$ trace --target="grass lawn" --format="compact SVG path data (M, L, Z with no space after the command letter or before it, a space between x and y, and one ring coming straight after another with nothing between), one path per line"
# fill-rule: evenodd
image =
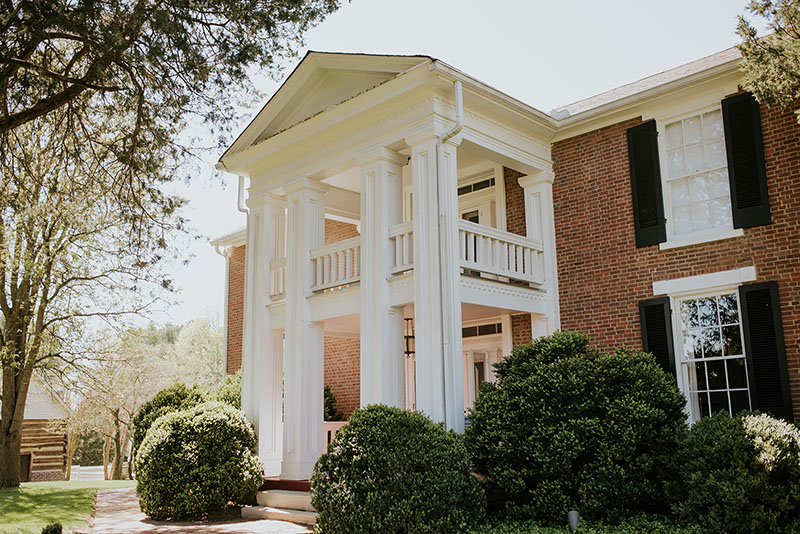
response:
M59 522L64 526L64 532L70 532L74 529L87 527L94 507L94 496L98 489L134 487L135 481L104 481L64 482L45 482L25 483L18 488L0 490L0 534L40 534L43 527L50 523Z

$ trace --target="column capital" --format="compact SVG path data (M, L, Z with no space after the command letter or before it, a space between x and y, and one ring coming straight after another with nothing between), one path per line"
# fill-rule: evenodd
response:
M381 146L379 147L371 147L360 152L356 158L356 164L361 167L377 162L382 161L402 166L406 164L409 158L406 156L396 151Z
M261 193L247 197L246 204L249 209L255 209L266 205L280 208L286 206L285 198L271 193Z
M525 189L542 184L548 184L552 185L554 181L554 173L550 170L543 170L535 174L521 177L518 180L519 185Z
M302 176L301 177L297 177L290 180L283 185L283 188L287 195L292 195L304 190L310 191L324 195L329 191L330 186L319 181L310 179Z

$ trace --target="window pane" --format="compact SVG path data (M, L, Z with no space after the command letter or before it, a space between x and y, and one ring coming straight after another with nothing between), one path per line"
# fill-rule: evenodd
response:
M675 235L691 232L692 228L691 210L690 206L677 206L673 208L673 217L674 231Z
M731 411L734 415L741 411L746 410L750 410L749 393L746 391L734 391L730 392L731 406Z
M707 368L708 390L723 390L727 388L725 369L725 360L713 360L705 362Z
M688 173L696 173L707 169L706 165L703 144L698 145L687 146L686 151L686 165Z
M712 298L700 299L696 301L698 307L699 323L700 326L716 326L718 322L716 300L713 296Z
M711 208L710 202L702 202L697 204L693 204L691 212L692 214L692 226L694 231L704 230L712 228Z
M687 145L698 143L703 141L703 134L700 116L696 116L684 120L684 140Z
M745 363L744 357L739 359L731 360L726 361L727 366L729 387L732 389L739 388L747 388L747 383Z
M709 193L711 198L722 198L729 202L729 183L726 171L716 170L707 174L707 178L709 187Z
M711 209L711 227L715 228L725 226L731 220L730 215L730 201L727 199L721 199L717 198L710 201Z
M704 390L708 389L707 386L705 364L701 362L695 364L696 382L697 386L696 389L700 390Z
M709 401L707 393L698 393L698 401L700 412L701 417L706 417L710 415L709 410Z
M729 412L728 397L728 392L716 392L710 394L711 412L714 413L721 412L719 411Z
M685 327L693 328L699 326L699 316L697 313L697 300L685 300L680 302L681 319Z
M706 139L719 139L723 138L723 123L720 109L703 114L703 118L704 134Z
M702 358L702 351L699 338L694 330L685 332L683 337L684 351L688 359L697 359Z
M674 206L689 205L690 199L688 179L683 179L672 182L671 186L672 196L672 202Z
M722 356L722 346L719 328L702 329L703 352L705 358Z
M723 344L724 356L742 355L741 335L739 326L726 326L722 328Z
M691 179L690 184L690 193L692 202L696 202L710 199L707 179L705 175L701 175Z
M718 296L718 302L721 324L734 324L739 322L738 306L736 293L725 295Z
M726 166L726 156L723 142L719 141L708 142L705 146L706 156L706 169L709 169Z
M681 121L666 125L666 135L667 149L672 149L683 146L683 141L682 126Z
M686 173L686 168L683 148L668 151L667 155L668 163L668 173L669 177L675 177L684 176Z

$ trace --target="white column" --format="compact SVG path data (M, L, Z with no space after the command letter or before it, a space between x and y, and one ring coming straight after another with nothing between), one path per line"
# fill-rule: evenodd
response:
M526 219L526 233L529 238L542 242L544 247L544 288L546 292L547 313L544 317L540 315L531 315L531 321L533 338L551 334L560 328L560 317L558 291L556 250L555 243L554 211L552 189L554 177L553 173L549 171L543 171L536 174L519 178L519 184L524 190L524 195Z
M360 406L378 403L404 408L404 395L405 369L403 345L403 308L391 308L389 283L391 252L389 237L389 227L402 222L402 167L408 158L390 150L381 148L363 156L358 162L361 168L361 278L360 349Z
M283 363L282 332L271 327L268 308L269 300L270 261L283 256L285 229L285 205L279 197L267 194L249 198L247 202L249 209L247 229L243 331L242 376L242 408L258 433L258 454L264 465L266 476L279 475L282 449L282 367Z
M284 409L283 460L281 466L281 479L304 480L309 478L313 465L321 454L323 444L324 324L312 322L310 304L307 299L311 294L313 272L310 256L310 250L324 245L324 197L328 186L306 178L299 178L284 186L288 198L285 332L284 381Z
M461 310L458 232L456 145L451 143L439 144L437 138L431 138L409 143L412 147L412 168L414 252L414 316L416 352L416 393L417 409L424 412L436 421L443 421L448 429L464 431L464 390L461 339Z

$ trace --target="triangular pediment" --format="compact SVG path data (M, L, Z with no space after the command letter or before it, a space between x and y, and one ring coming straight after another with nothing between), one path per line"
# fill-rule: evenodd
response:
M402 56L309 52L239 137L223 156L228 156L296 125L326 110L390 80L406 70L432 59L426 56Z

